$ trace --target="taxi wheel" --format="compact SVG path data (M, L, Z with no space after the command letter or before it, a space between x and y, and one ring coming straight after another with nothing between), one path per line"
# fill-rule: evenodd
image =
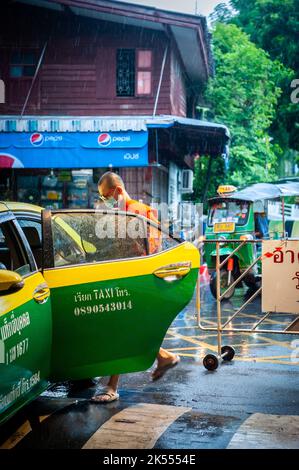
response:
M205 356L203 360L203 364L206 369L210 371L216 370L217 369L219 364L218 359L215 355L211 354L209 354Z
M223 361L227 361L228 362L232 360L234 358L235 354L235 350L230 346L223 346L221 349L221 354Z

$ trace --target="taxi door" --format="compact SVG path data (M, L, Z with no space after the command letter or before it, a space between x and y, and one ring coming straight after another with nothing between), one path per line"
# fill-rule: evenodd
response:
M181 243L168 236L161 237L161 233L156 232L161 244L156 253L149 254L149 240L153 238L151 223L142 217L122 212L80 211L43 212L44 266L44 277L51 290L51 297L53 325L53 336L51 374L54 380L87 378L99 375L119 374L144 370L152 365L168 328L176 316L191 300L198 275L199 257L197 249L190 243Z
M40 394L46 387L50 369L51 327L51 309L49 296L50 292L45 283L42 273L38 272L28 243L13 215L7 212L0 212L0 377L0 423L4 421L22 406Z

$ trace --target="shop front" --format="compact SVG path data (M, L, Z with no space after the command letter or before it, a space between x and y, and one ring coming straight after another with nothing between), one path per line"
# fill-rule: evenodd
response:
M174 192L179 196L181 192L179 174L182 169L191 168L194 155L223 155L227 152L228 132L225 126L190 119L176 118L172 116L112 118L97 118L29 117L21 119L11 116L0 118L0 199L35 203L48 208L80 208L93 207L97 197L97 182L101 174L110 169L119 173L123 178L131 196L148 203L169 202L170 195ZM173 168L176 168L177 185L174 189Z

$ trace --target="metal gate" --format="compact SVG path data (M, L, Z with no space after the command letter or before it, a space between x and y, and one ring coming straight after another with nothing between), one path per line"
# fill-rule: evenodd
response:
M216 275L216 294L217 315L216 326L204 326L202 323L200 291L201 288L199 279L198 279L196 291L196 304L197 326L202 330L208 332L217 332L217 356L209 353L203 360L204 366L209 370L215 370L219 364L219 360L231 361L235 354L234 349L230 346L222 346L222 332L229 332L258 333L268 334L299 335L299 331L289 331L292 327L299 319L299 314L293 314L297 316L287 326L281 329L257 329L275 312L268 312L261 314L261 318L248 328L241 328L229 326L234 319L238 317L243 310L262 292L261 284L248 299L233 314L228 320L223 321L221 302L229 291L237 286L256 264L262 260L262 255L257 256L253 263L234 280L225 291L221 293L221 282L220 275L221 269L227 265L227 264L245 244L261 244L261 240L251 240L229 239L227 240L221 239L204 240L202 244L213 243L216 247L216 265L215 269ZM237 246L232 252L221 261L220 252L220 247L226 244L233 244Z

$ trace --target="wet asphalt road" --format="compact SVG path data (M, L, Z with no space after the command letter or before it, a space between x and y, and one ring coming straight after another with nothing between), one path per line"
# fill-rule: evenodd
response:
M96 386L80 390L69 390L65 383L53 387L10 421L0 431L1 447L21 449L62 448L82 448L96 434L98 446L106 440L105 429L109 420L115 420L123 436L127 434L129 439L134 435L132 430L136 423L130 416L131 407L138 406L143 418L148 420L144 429L159 427L166 407L170 405L175 414L182 406L186 408L182 414L176 417L149 442L148 446L156 448L187 448L191 449L216 448L226 448L242 423L256 413L279 415L299 415L299 361L292 362L291 356L297 339L299 347L299 336L229 332L223 333L223 344L234 346L236 353L233 362L223 362L215 372L207 372L201 362L205 354L217 352L217 337L215 331L203 331L196 326L195 300L179 315L169 330L163 346L181 356L181 363L154 384L151 380L151 371L123 376L120 385L120 401L105 405L91 404L88 400L106 382L103 378ZM216 304L207 287L201 291L202 305L202 324L206 327L215 327L216 313ZM232 322L232 326L248 328L261 318L260 300L258 297L241 315ZM233 300L223 304L223 315L226 319L242 304L246 291L239 288ZM277 314L266 321L264 328L283 329L294 317ZM161 414L151 411L154 405L160 405ZM144 437L146 447L146 432L139 427L139 434ZM38 417L42 423L36 425ZM125 415L125 419L116 419Z

